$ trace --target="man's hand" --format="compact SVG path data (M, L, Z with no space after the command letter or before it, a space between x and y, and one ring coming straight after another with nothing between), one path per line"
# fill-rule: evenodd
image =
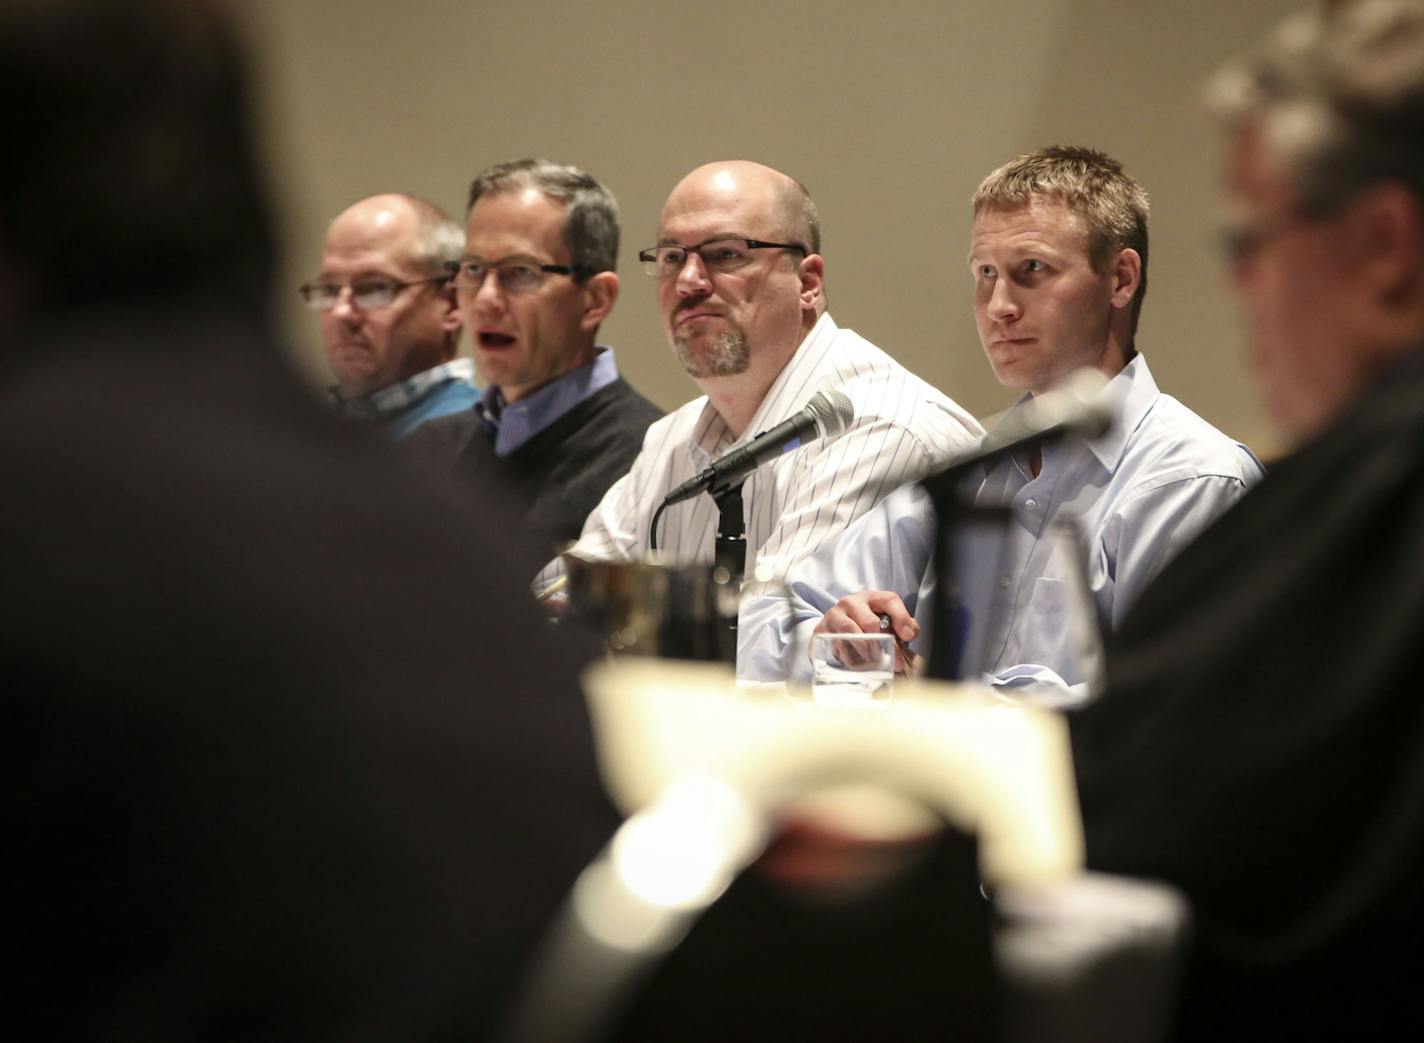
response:
M917 658L907 644L919 635L920 627L907 610L898 594L881 590L868 590L843 597L824 615L812 633L817 634L892 633L896 638L895 669L896 674L905 674L914 671ZM882 617L889 620L889 630L882 627Z

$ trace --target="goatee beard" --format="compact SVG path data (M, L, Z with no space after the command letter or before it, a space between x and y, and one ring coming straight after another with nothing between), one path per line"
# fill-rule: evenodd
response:
M745 336L740 329L729 329L723 331L712 344L699 353L694 353L685 338L679 338L674 341L675 354L687 373L695 379L739 375L750 367L750 351Z

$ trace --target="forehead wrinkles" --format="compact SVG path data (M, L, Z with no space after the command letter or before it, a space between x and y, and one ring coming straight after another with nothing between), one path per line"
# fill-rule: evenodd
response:
M568 263L569 253L567 246L561 239L554 239L544 236L535 237L522 233L492 228L468 236L463 254L465 258L494 262L522 260L540 263Z
M725 236L742 236L765 239L781 216L775 196L765 184L737 184L735 191L707 186L690 187L675 193L668 201L660 217L659 232L660 239L695 234L702 239Z
M567 211L562 204L545 196L517 196L513 194L482 196L467 219L465 255L497 260L509 257L548 258L557 263L567 263L570 253L566 239Z
M1034 205L1008 210L997 208L985 210L974 220L971 231L970 258L1000 254L1015 254L1032 253L1064 259L1080 256L1086 261L1088 254L1089 236L1085 224L1077 214L1059 205Z
M665 214L659 228L659 242L676 240L684 246L710 239L739 236L758 237L735 212L724 207L708 207L695 210L686 210L670 214Z
M328 241L323 250L320 262L323 270L338 269L349 271L366 271L402 274L413 271L416 266L414 236L389 236L338 237Z
M357 254L323 254L319 274L326 275L338 273L353 277L368 275L399 279L413 273L416 267L410 258L398 259L387 254L376 252L364 252Z

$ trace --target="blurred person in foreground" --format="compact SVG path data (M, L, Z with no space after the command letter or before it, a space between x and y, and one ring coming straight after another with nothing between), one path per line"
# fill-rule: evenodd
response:
M996 429L1011 430L1034 401L1086 368L1107 382L1095 398L1112 420L1111 428L1093 439L1074 439L972 468L963 478L964 495L981 504L1013 506L994 585L1008 607L985 642L993 658L986 679L1006 692L1081 701L1101 663L1084 661L1072 624L1071 579L1085 565L1095 619L1113 627L1163 564L1231 506L1263 472L1254 455L1158 388L1135 336L1147 284L1148 204L1146 192L1116 161L1098 151L1074 146L1051 146L1014 158L985 177L974 193L968 255L974 317L986 356L1001 384L1025 393ZM916 617L933 602L936 518L927 493L915 484L897 491L790 572L791 612L769 598L744 609L738 674L755 679L809 678L809 633L881 633L883 617L918 660L921 629ZM1055 527L1066 520L1080 528L1087 559L1079 561L1079 545L1055 539Z
M1424 531L1424 5L1403 0L1362 0L1289 20L1256 56L1225 69L1212 84L1212 107L1226 133L1225 193L1231 222L1226 239L1233 283L1245 315L1251 362L1269 407L1295 446L1232 511L1166 568L1138 602L1108 647L1108 697L1072 720L1090 866L1170 881L1184 890L1195 908L1195 940L1181 1004L1180 1039L1414 1038L1424 1031L1424 1006L1418 1001L1418 937L1424 918Z
M703 394L651 426L629 474L615 483L588 518L572 554L595 561L644 561L649 555L652 517L669 492L727 453L800 412L815 392L838 388L850 399L855 417L840 436L818 439L751 472L743 487L747 577L774 580L902 483L927 473L970 445L983 432L970 414L866 340L835 323L827 310L819 214L804 185L784 173L750 161L724 161L699 166L675 185L660 215L657 244L639 253L655 289L669 344ZM712 497L702 494L673 506L661 517L657 550L678 563L711 562L719 514ZM536 590L548 587L562 573L563 559L555 559L536 580Z
M426 421L468 409L480 398L473 383L474 365L469 358L455 358L462 324L450 282L463 245L463 230L432 202L407 194L389 193L361 199L334 218L325 237L317 277L300 287L303 300L318 313L324 351L336 383L328 390L334 409L343 416L382 425L396 440L406 437Z
M385 439L325 415L286 368L267 334L272 242L246 124L238 47L217 5L197 0L23 0L0 7L0 132L15 146L0 170L0 432L6 508L0 512L0 683L6 710L3 783L10 962L0 1032L5 1039L413 1040L487 1037L544 922L616 821L598 791L574 667L530 605L511 524L407 473Z
M506 485L513 505L524 516L545 556L578 536L588 515L613 483L627 473L649 425L663 415L621 376L611 346L597 344L598 331L616 303L620 284L616 269L620 232L617 203L605 186L577 167L531 158L498 164L479 173L471 183L464 241L453 286L486 390L479 403L426 428L410 447L439 469L485 493L491 476Z

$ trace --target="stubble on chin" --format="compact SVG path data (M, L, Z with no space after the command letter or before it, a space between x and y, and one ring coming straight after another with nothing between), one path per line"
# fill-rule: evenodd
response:
M674 340L674 349L676 356L688 374L695 379L732 376L746 372L750 363L750 351L745 337L741 330L729 329L721 332L713 342L701 351L695 351L686 338L679 337Z

